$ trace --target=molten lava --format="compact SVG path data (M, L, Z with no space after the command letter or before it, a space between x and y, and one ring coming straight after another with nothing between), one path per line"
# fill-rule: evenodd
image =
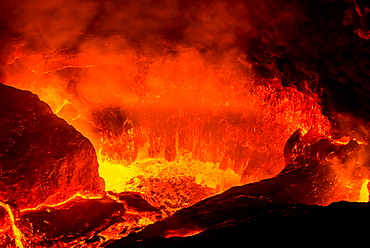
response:
M176 55L169 54L158 58L145 57L132 51L128 54L104 53L95 47L78 54L65 54L62 50L45 53L28 53L25 48L18 47L17 54L12 57L7 66L6 84L34 92L44 101L48 103L56 114L72 125L93 143L98 154L100 176L104 178L106 191L118 193L130 191L144 194L151 204L161 210L164 216L172 215L175 211L188 206L208 197L222 192L231 187L257 181L277 175L285 165L282 154L287 138L298 128L329 134L330 124L322 114L317 94L306 95L293 88L283 88L278 79L258 83L249 72L249 64L240 57L234 61L215 64L207 62L197 50L181 48ZM111 237L117 236L112 232Z
M15 247L18 248L24 248L22 240L23 240L23 235L22 233L16 225L15 219L11 209L9 205L2 202L0 202L0 206L5 209L9 219L11 228L14 236L15 243ZM0 230L0 234L2 231L4 230Z
M292 132L299 128L307 130L313 129L321 133L327 133L330 127L328 121L322 114L317 95L307 96L292 88L282 88L278 79L257 85L249 71L249 65L240 56L234 61L225 61L221 64L208 63L197 50L180 48L177 54L153 58L135 54L134 50L127 54L118 54L114 51L102 51L95 47L90 47L78 54L65 54L55 51L44 54L29 54L18 46L17 55L11 58L8 65L7 84L32 91L51 106L54 112L76 128L94 144L100 163L99 173L105 179L106 190L115 192L132 191L143 193L155 201L158 206L172 212L234 186L256 181L276 175L285 166L281 155L285 142Z
M317 59L284 46L289 42L309 47L304 41L298 41L290 34L279 35L281 26L293 30L303 23L294 21L302 10L298 3L287 4L274 13L278 1L269 5L248 1L199 1L161 1L145 4L134 1L82 1L78 4L72 1L51 0L40 5L28 0L19 7L14 7L5 23L15 29L2 50L0 79L6 85L34 93L53 110L39 102L36 96L28 94L42 110L38 112L23 102L22 108L12 113L6 108L3 134L4 166L3 177L7 188L0 197L1 201L10 200L10 204L0 202L3 224L0 231L6 233L0 242L12 242L18 247L31 246L68 247L74 245L98 247L108 240L124 237L166 217L186 218L180 215L204 205L206 210L219 199L230 201L252 202L259 197L276 202L327 205L335 201L352 201L367 202L369 181L367 133L358 136L333 130L333 125L323 113L321 88L317 84L321 74L342 71L319 63L311 69L298 59L298 54L306 55L308 65ZM172 224L152 232L166 237L195 235L209 229L209 216L196 224L190 223L188 228L167 220ZM248 194L227 195L246 185ZM280 200L272 191L278 185ZM15 91L14 95L27 94ZM25 191L14 189L23 186ZM257 10L248 10L251 5ZM267 41L273 44L265 47Z
M369 200L369 195L368 184L370 181L369 179L365 179L362 185L359 196L358 202L368 202Z

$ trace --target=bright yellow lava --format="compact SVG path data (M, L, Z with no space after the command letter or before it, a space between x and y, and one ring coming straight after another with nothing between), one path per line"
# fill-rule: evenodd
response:
M16 247L19 248L24 248L22 241L23 235L22 233L15 224L15 219L10 207L10 206L2 202L0 202L0 206L4 208L6 211L9 217L11 224L12 230L14 234L15 242Z
M204 187L213 189L218 191L222 191L234 186L241 184L241 177L232 170L231 169L223 170L219 169L219 165L211 162L202 162L191 159L183 159L170 162L159 158L136 161L128 166L123 165L118 161L114 161L102 156L98 156L99 164L99 175L104 179L106 184L105 187L106 191L122 192L129 191L137 191L140 183L140 177L157 179L174 179L179 177L188 178L188 177L193 178L195 183Z
M358 202L368 202L369 200L369 191L367 186L370 181L369 179L365 179L364 183L363 183L361 188Z
M118 161L114 161L104 156L98 156L99 164L99 173L105 182L105 190L117 193L124 192L136 192L144 194L149 201L158 207L165 207L166 211L173 212L184 207L191 205L198 201L224 191L233 186L241 185L241 176L237 174L231 169L223 170L219 169L219 164L210 162L201 162L190 158L186 159L184 158L169 162L162 158L152 158L138 160L129 165L124 165Z

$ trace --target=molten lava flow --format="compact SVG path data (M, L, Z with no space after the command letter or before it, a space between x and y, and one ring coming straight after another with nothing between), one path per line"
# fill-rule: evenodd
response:
M360 191L359 198L358 202L368 202L369 200L369 195L368 184L370 181L369 179L365 179L363 183Z
M204 230L201 229L197 230L190 230L190 231L185 228L183 229L172 231L168 231L165 236L165 238L178 237L187 237L191 236L196 235L204 231Z
M100 223L99 230L93 226L85 233L89 237L99 231L99 236L108 239L117 239L139 230L163 217L170 216L176 211L233 187L275 176L286 166L282 153L287 139L297 129L310 130L325 134L329 133L330 125L326 117L322 115L317 94L304 94L296 89L282 86L279 79L259 81L250 73L250 67L241 54L216 62L210 61L197 49L180 46L159 56L148 56L134 49L123 52L112 49L102 49L94 43L88 43L78 52L55 50L42 53L28 51L26 47L18 46L15 55L11 56L6 67L6 84L32 91L51 106L53 112L73 126L93 143L99 159L99 175L104 178L107 194L113 202L121 203L117 194L128 192L143 195L143 199L156 210L133 210L125 203L125 222L117 221L105 230L105 223ZM47 214L49 210L57 216L68 213L67 206L86 206L83 200L70 199L54 206L44 205L21 212L31 221L24 224L28 236L35 242L45 242L45 236L54 241L64 234L56 231L37 236L29 227L35 225L44 230L45 226L33 216L44 216L51 224L57 222ZM169 236L194 235L199 230L185 230L169 234ZM76 240L82 238L75 234Z
M101 196L91 195L87 195L79 192L77 193L68 199L54 204L47 204L43 203L33 208L26 208L21 210L20 212L22 212L38 210L41 208L46 207L57 207L74 200L79 198L84 199L100 199L103 197Z
M79 54L53 51L45 53L31 53L21 46L17 48L17 53L8 61L6 83L35 93L52 107L53 111L91 140L98 154L101 176L105 179L106 190L115 192L134 191L143 193L168 214L234 186L256 181L276 175L285 165L281 154L287 138L298 128L325 133L330 129L329 121L322 115L317 94L306 95L292 88L283 88L278 78L258 84L250 73L250 65L239 55L232 60L226 59L217 63L207 61L199 51L192 48L178 47L176 53L168 53L158 57L145 56L132 49L125 53L119 53L114 49L101 50L95 43L87 43Z
M0 202L0 206L6 210L8 216L10 221L10 225L13 232L15 242L15 246L18 248L24 248L22 240L23 240L23 235L16 225L15 219L11 209L9 205L2 202Z
M264 194L256 194L253 184L247 191L257 197L285 197L284 202L326 205L334 201L368 201L368 145L351 134L332 133L331 124L322 113L319 91L329 99L348 100L353 96L336 95L332 89L337 84L342 93L354 82L354 93L367 88L360 85L366 76L352 61L362 57L346 47L366 47L358 41L367 35L359 34L354 41L348 38L356 21L349 11L344 18L330 12L343 12L346 4L331 5L320 1L309 6L308 1L188 1L122 1L26 0L19 4L4 0L0 18L0 32L10 36L0 41L0 81L8 85L33 92L51 107L53 112L71 125L56 123L58 118L45 119L46 113L55 117L44 103L44 111L36 115L27 102L14 111L4 106L8 117L2 121L4 146L0 156L7 159L6 171L1 174L6 186L1 196L19 207L19 226L7 204L0 204L6 211L18 247L22 247L20 229L31 244L66 247L79 243L99 245L106 239L123 237L195 203L233 187L259 181ZM177 227L162 234L166 237L193 235L209 228L209 219L200 217L205 226ZM326 10L331 24L324 29L311 24L311 16L320 10ZM239 199L229 196L230 202L242 202L244 195L237 194ZM275 185L282 185L280 195L271 192ZM356 8L361 21L366 7ZM347 38L334 46L327 46L337 40L343 36ZM97 193L90 196L77 192L85 190ZM313 31L293 35L303 28ZM268 178L273 182L272 186L262 180ZM342 24L349 26L343 31L339 30ZM72 126L92 142L75 132ZM335 59L323 58L322 53ZM100 179L99 175L104 179L105 189ZM99 161L99 174L95 151Z
M363 175L356 175L357 169L364 164L365 145L357 147L362 142L355 142L350 138L337 141L328 138L330 127L328 120L322 115L317 94L304 94L293 88L283 87L278 79L258 83L248 72L248 64L242 59L220 65L209 63L195 49L183 49L177 56L169 55L159 58L152 58L130 54L101 53L95 49L77 54L62 54L57 52L46 54L35 54L19 53L17 58L10 61L6 83L35 92L52 107L53 111L63 118L91 140L98 154L100 176L104 179L110 206L116 203L123 204L126 212L122 215L125 219L106 227L107 223L99 223L98 228L93 225L85 234L89 237L96 234L107 239L116 239L139 230L163 217L170 216L176 211L235 186L257 181L277 175L286 166L282 153L289 137L296 129L302 129L307 141L299 146L303 157L316 158L313 154L307 154L308 147L315 146L326 151L326 142L322 147L311 133L319 133L322 140L326 140L333 153L325 154L323 162L330 171L330 182L335 190L329 192L326 179L322 181L313 180L307 188L308 193L325 190L323 200L314 203L326 205L332 201L341 200L357 201L360 193L359 182L363 180ZM57 216L69 213L68 207L85 206L87 197L80 200L73 198L59 204L45 205L21 211L30 221L24 224L28 237L36 235L29 227L37 224L41 229L46 227L35 217L42 216L52 223L58 222L47 214L56 212ZM144 200L156 210L142 211L129 207L126 202L120 200L126 191L145 196ZM192 235L201 231L182 229L167 233L167 237ZM54 241L65 234L55 231L45 236ZM45 242L43 235L33 238L33 242ZM107 204L107 199L95 199L98 203ZM84 242L79 235L74 235L78 242ZM302 194L302 190L296 187L296 194ZM112 216L122 211L113 209ZM314 177L315 170L309 175Z

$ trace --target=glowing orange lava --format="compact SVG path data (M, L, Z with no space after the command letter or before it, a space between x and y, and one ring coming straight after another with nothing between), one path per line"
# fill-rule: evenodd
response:
M204 59L198 50L179 47L177 55L169 54L159 57L146 57L133 51L125 54L103 51L96 47L90 47L78 54L66 54L61 51L52 51L45 53L28 53L21 48L8 63L5 83L21 89L30 90L50 105L54 113L72 125L92 142L98 155L100 177L104 179L106 192L136 192L145 195L149 203L161 210L163 217L170 216L176 211L235 186L254 182L277 175L285 166L283 151L287 140L296 129L330 135L330 123L322 113L318 97L315 93L305 94L294 88L283 87L278 79L256 81L251 73L249 64L240 57L232 61L224 61L220 64L212 63ZM339 158L330 156L326 159L334 166L339 189L331 199L338 200L365 201L366 195L365 188L360 190L357 186L361 176L353 176L355 169L363 164L362 158L344 163ZM117 239L154 222L152 218L133 214L140 219L116 224L100 234L108 239ZM190 235L185 229L183 233L170 233L168 237ZM345 137L333 143L346 144L352 139ZM133 230L122 234L123 229Z
M314 129L321 133L328 132L330 124L322 114L317 95L308 96L292 88L283 88L277 79L258 84L254 80L248 63L240 56L217 63L206 61L200 52L194 49L179 47L177 53L156 57L145 57L134 50L121 54L113 50L102 50L93 44L86 44L84 50L77 54L66 54L61 51L52 51L45 53L29 53L18 46L17 54L8 61L6 83L15 87L32 91L51 106L54 112L76 128L93 143L98 153L101 176L105 179L106 190L115 192L134 191L144 193L169 214L179 209L234 186L256 181L276 175L284 166L282 151L288 137L298 128L306 130Z
M369 195L368 184L370 181L369 179L365 179L362 186L360 191L359 198L358 202L368 202L369 200Z
M24 248L23 241L23 235L22 233L16 225L15 220L15 218L11 209L9 205L2 202L0 202L0 207L4 208L6 211L10 221L10 225L14 236L15 246L17 248Z
M295 26L295 6L288 4L273 18L267 4L241 1L215 1L211 4L207 1L150 1L144 4L137 1L25 1L21 4L5 3L12 10L4 25L11 27L11 39L3 42L0 79L4 84L32 92L49 105L53 112L89 139L95 148L99 164L99 174L105 181L105 195L100 197L122 205L124 217L99 233L100 237L116 239L137 231L161 218L170 216L175 212L233 187L277 176L287 165L284 159L284 149L288 139L298 129L305 133L321 135L320 139L347 150L315 158L314 162L326 164L336 190L322 206L336 200L368 201L368 178L366 149L361 147L356 155L350 144L354 137L345 136L334 142L331 123L322 112L320 96L303 85L316 85L319 75L302 65L297 72L306 75L297 77L301 89L282 86L290 83L279 78L285 71L276 68L279 61L298 68L304 60L295 62L296 55L288 56L286 62L282 55L291 51L283 46L286 38L278 37L280 26ZM131 210L119 197L122 192L135 194L158 212ZM46 202L32 209L17 209L19 214L43 209L62 208L77 199L96 199L81 193L63 202L52 204ZM0 203L7 213L17 247L22 248L22 235L15 225L15 219L8 204ZM309 154L308 162L314 155L308 152L319 138L308 135L312 142L303 141L299 153L291 146L291 154ZM167 233L166 237L194 235L204 230L189 230L185 229ZM89 237L77 237L73 246L90 247L85 242ZM266 78L254 73L259 66L267 68ZM260 49L255 58L245 51ZM71 247L71 243L61 243L59 247ZM271 22L263 31L256 30ZM249 6L257 7L255 11L250 11ZM247 53L253 66L246 60ZM273 44L266 46L270 39Z

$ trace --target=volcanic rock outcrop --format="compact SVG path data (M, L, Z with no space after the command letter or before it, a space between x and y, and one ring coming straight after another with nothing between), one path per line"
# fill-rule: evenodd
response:
M81 191L86 191L90 193L100 193L103 189L103 182L98 173L98 165L94 149L91 143L71 126L53 114L49 106L32 93L0 84L0 201L4 201L21 209L34 207L42 203L53 204L63 201Z

